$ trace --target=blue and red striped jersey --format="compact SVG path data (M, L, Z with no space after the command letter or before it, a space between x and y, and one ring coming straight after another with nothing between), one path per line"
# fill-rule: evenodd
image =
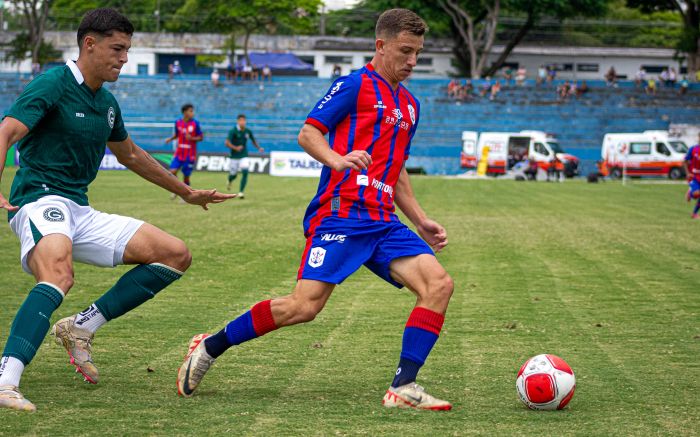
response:
M175 122L175 132L177 135L178 145L174 156L183 161L188 160L194 161L196 158L196 149L197 143L196 141L187 139L187 135L193 137L203 135L198 120L192 119L186 122L182 119L180 119Z
M690 171L693 173L693 176L696 181L700 182L700 144L691 147L686 154L685 161L688 161Z
M371 64L349 75L337 79L326 94L309 113L306 122L329 134L330 147L340 155L345 155L354 150L365 150L372 156L372 163L367 170L359 171L348 169L339 173L326 166L323 167L317 192L307 209L304 219L304 230L307 235L313 231L324 217L333 216L344 218L384 221L398 221L394 204L394 189L405 161L409 155L410 145L418 124L420 109L419 101L400 83L396 90L376 72Z

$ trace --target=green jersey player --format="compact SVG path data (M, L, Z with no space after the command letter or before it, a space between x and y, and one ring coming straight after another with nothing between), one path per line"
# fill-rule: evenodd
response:
M237 118L237 125L229 131L225 142L225 146L230 149L229 174L228 179L227 190L230 190L232 183L235 179L240 168L242 175L240 183L238 197L244 199L244 192L247 182L249 166L247 143L248 137L260 153L264 152L264 148L260 147L251 130L246 127L246 116L240 113Z
M73 260L109 268L123 263L137 265L83 312L60 320L52 328L56 341L67 350L71 362L89 383L97 383L99 375L91 356L91 345L95 331L105 323L139 306L181 276L191 263L191 253L182 241L149 224L136 219L99 212L88 206L87 187L94 180L107 144L121 163L145 179L178 195L188 202L206 208L209 203L219 203L235 196L218 193L214 190L195 190L180 182L147 153L136 145L126 132L118 102L102 85L117 80L121 68L126 62L134 28L128 19L113 9L103 8L87 12L76 33L80 51L76 62L68 61L65 66L52 69L31 81L0 123L0 177L9 146L19 141L20 167L13 181L9 201L0 193L0 209L7 209L10 226L21 241L21 263L24 270L34 276L37 282L16 314L0 362L0 407L35 412L35 406L18 391L19 382L25 366L30 363L49 329L49 319L73 285Z

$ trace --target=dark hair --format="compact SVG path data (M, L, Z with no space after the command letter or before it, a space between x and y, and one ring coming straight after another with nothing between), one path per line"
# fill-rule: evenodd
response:
M128 35L133 35L134 29L133 24L123 15L113 8L99 8L87 12L83 18L78 28L77 37L78 46L81 48L83 39L86 35L91 33L103 36L112 36L114 31L122 32Z
M237 117L237 119L241 119L241 118L245 119L247 117L243 114L239 114Z
M428 27L424 20L414 12L407 9L396 8L385 11L380 16L377 21L375 29L375 34L377 38L382 38L386 39L395 37L400 33L404 31L417 36L422 36L428 31Z
M192 109L194 108L193 104L189 103L185 103L181 108L181 112L183 113L190 109Z

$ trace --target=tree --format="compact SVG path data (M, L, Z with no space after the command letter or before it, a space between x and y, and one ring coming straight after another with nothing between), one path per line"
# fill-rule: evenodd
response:
M595 16L605 14L607 4L612 0L439 0L437 9L433 0L363 0L361 7L379 11L393 7L403 7L414 10L427 21L431 28L435 27L441 31L445 30L454 42L453 49L460 71L467 76L478 77L494 74L501 67L513 50L525 37L532 28L544 17L555 17L561 20L578 16ZM522 25L509 38L505 43L503 51L493 63L487 65L494 44L497 40L501 28L499 19L503 13L524 17Z
M693 76L700 68L700 0L627 0L627 6L638 8L645 12L650 12L668 10L672 10L676 11L681 15L683 22L683 34L677 46L678 50L687 55L687 69Z
M27 58L27 52L31 52L31 43L29 35L26 33L18 33L15 37L9 44L4 60L12 64L18 64L18 69L20 63ZM56 49L55 49L52 44L42 40L39 48L35 62L42 64L59 59L63 53Z
M32 62L35 63L39 62L39 52L43 42L43 36L50 7L53 0L9 0L8 2L13 6L14 10L20 13L25 29L27 41L25 42L16 39L15 44L26 44L27 51L31 51Z
M229 0L187 0L167 25L170 29L182 31L197 31L202 29L228 34L244 36L243 50L246 60L249 64L248 49L250 36L255 32L266 31L270 33L275 33L279 27L289 28L299 33L307 33L314 30L314 19L321 4L321 0L252 0L237 2L234 6Z
M168 19L174 15L179 8L183 6L186 0L67 0L53 0L50 16L57 28L74 30L84 14L88 11L100 7L113 7L128 17L134 25L136 31L145 32L152 32L160 30L160 24L164 19Z

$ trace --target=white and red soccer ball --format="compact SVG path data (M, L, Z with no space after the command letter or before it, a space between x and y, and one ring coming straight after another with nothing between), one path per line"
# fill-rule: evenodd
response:
M556 410L563 409L573 397L575 389L575 377L572 369L565 361L556 355L542 354L533 357L526 361L519 370L516 382L517 392L522 402L531 409L540 410Z

